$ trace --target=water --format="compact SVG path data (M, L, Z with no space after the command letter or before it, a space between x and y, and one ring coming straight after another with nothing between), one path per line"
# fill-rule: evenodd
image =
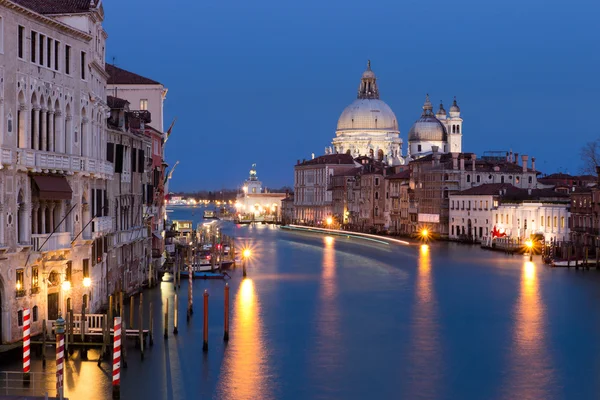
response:
M283 231L266 225L236 227L228 223L224 229L253 251L248 267L248 279L242 280L239 269L231 281L231 338L227 346L223 342L223 281L194 281L194 314L188 326L185 320L187 281L181 282L179 335L162 339L161 304L168 298L172 310L173 285L169 282L143 294L145 299L153 302L155 311L155 343L143 362L131 343L127 369L122 372L122 398L183 399L353 399L376 398L432 399L595 399L600 388L596 376L600 366L600 313L594 312L600 298L600 274L595 271L552 269L522 257L484 251L476 247L439 243L426 246L387 246L353 240ZM68 367L67 394L72 400L110 397L109 362L100 371L95 363L73 360ZM202 291L209 290L209 352L202 353ZM171 218L192 219L188 210L178 210Z

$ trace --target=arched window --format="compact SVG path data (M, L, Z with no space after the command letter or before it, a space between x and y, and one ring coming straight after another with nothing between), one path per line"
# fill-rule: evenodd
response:
M457 125L456 128L456 133L460 133L460 125Z
M379 192L375 192L375 199L378 200L379 198Z
M481 179L480 175L477 175L476 178L476 182L479 183L480 183Z
M456 133L456 126L454 125L452 125L452 133Z
M466 178L467 182L467 183L471 182L471 178L470 174L467 174L467 180Z
M502 174L501 179L501 183L504 183L505 182L505 178Z

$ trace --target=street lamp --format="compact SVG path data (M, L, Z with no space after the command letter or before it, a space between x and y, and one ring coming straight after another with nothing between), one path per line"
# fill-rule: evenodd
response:
M424 228L421 232L420 234L422 239L427 242L429 238L430 233L427 228Z
M326 222L326 223L328 226L329 227L331 226L333 222L333 218L331 217L327 217Z
M63 281L61 286L63 291L69 291L71 288L71 282L67 280Z
M87 277L83 278L83 286L87 288L89 288L91 285L91 278Z
M246 261L251 255L251 250L248 248L247 248L243 250L242 254L243 260L242 264L243 268L243 277L245 277L247 276L246 269Z
M530 261L532 261L533 249L533 241L531 240L527 240L526 243L526 245L530 254Z

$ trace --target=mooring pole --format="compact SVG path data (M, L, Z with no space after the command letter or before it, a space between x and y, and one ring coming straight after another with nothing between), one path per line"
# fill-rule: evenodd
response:
M229 286L227 282L224 288L224 340L226 343L229 339Z

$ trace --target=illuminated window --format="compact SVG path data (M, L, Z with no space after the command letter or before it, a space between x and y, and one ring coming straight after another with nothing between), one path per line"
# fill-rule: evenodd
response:
M550 228L551 226L551 217L549 216L547 216L547 227Z
M565 216L561 217L561 228L565 228L565 217L563 217Z
M558 228L558 220L557 216L555 216L553 222L554 220L554 225L552 226L556 228L557 226Z
M141 99L140 102L140 110L148 110L148 100L146 99Z
M544 224L544 218L543 215L540 219L540 226L542 226L543 228Z
M39 274L37 265L32 267L31 285L32 289L34 288L38 288L39 286Z

